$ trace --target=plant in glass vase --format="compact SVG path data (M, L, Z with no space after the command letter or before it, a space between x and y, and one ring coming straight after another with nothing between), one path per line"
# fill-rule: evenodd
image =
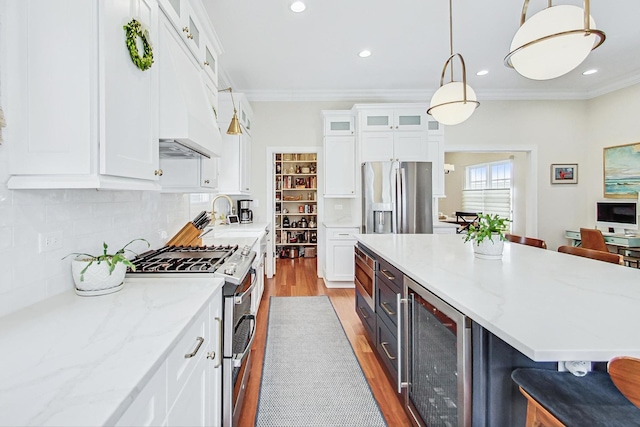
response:
M508 218L501 217L496 214L478 214L478 219L473 224L469 226L467 233L464 237L464 242L472 241L475 256L479 258L490 259L501 259L505 240L506 240L505 234L508 230L508 223L511 222Z

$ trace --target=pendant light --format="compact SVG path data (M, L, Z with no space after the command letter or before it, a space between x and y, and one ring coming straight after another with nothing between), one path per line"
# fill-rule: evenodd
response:
M233 107L234 111L229 127L226 133L230 135L238 135L242 134L242 132L237 114L237 110L235 104L232 93L232 87L227 87L229 88L219 90L219 92L229 92L230 94Z
M461 123L468 119L479 105L474 90L466 83L466 69L464 60L461 54L453 54L452 13L452 0L449 0L449 19L450 55L443 68L440 81L440 88L436 91L431 99L430 106L426 113L431 115L440 123L444 125L453 125ZM453 61L456 57L460 60L462 72L462 82L454 81L453 74ZM450 68L450 82L444 85L444 79L448 65Z
M571 5L564 5L552 6L552 1L548 0L548 7L537 13L527 20L526 17L529 0L525 0L521 16L520 27L514 36L511 46L511 52L506 56L504 61L506 66L514 68L517 72L525 77L535 80L549 80L563 75L574 69L584 61L591 51L600 46L606 38L605 32L595 29L595 22L590 15L589 0L584 0L584 9Z

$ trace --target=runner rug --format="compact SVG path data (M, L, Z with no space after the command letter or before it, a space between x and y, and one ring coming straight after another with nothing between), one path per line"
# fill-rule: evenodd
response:
M256 421L257 427L294 426L387 426L335 311L327 296L311 297L271 297L265 353Z

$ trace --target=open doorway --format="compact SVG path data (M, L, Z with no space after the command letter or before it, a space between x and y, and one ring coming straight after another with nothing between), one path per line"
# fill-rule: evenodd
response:
M487 179L491 179L489 171L493 168L498 170L506 164L510 164L510 191L508 195L510 204L509 208L512 221L511 229L514 234L536 237L538 232L537 219L537 157L535 147L515 150L496 147L448 147L445 153L445 163L453 165L455 169L445 175L445 198L438 200L438 211L448 215L456 211L464 211L464 206L472 203L469 189L474 186L469 183L472 179L469 174L486 167L488 173Z

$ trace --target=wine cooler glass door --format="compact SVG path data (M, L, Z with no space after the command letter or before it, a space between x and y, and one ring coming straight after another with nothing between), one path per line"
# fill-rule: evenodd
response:
M463 427L471 425L471 405L470 332L468 319L450 306L406 277L409 282L407 289L408 302L407 313L406 373L407 383L405 398L407 406L418 424L433 427Z

